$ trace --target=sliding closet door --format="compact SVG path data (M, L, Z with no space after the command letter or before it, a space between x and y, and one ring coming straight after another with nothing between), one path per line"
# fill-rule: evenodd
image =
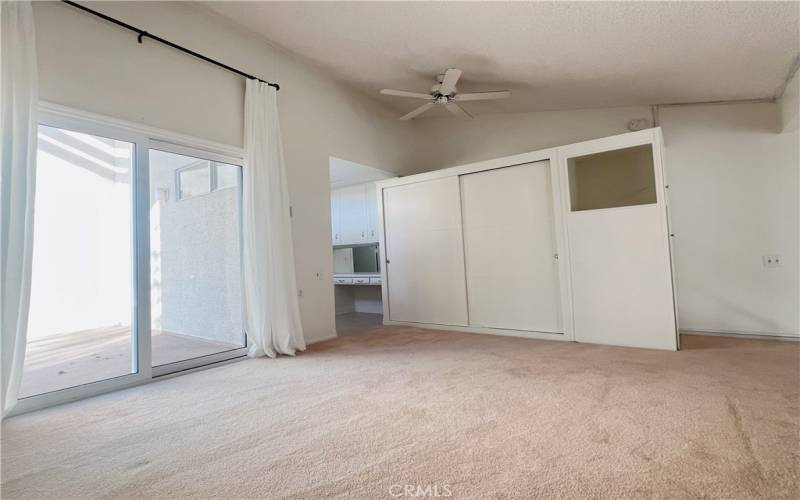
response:
M573 295L574 332L576 341L629 346L669 349L676 349L676 330L666 214L661 170L659 137L653 129L561 148L562 167L568 182L568 232Z
M561 322L557 251L555 240L550 165L548 161L543 161L460 176L470 326L558 333L563 332Z
M383 190L386 251L386 270L390 320L395 321L467 326L467 312L459 189L459 181L457 176L441 179L387 188Z

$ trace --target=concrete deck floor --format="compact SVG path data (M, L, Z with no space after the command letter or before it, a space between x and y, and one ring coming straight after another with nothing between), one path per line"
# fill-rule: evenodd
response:
M20 393L21 398L130 374L134 371L131 362L133 337L129 326L119 326L59 334L33 340L28 343ZM152 361L155 366L235 349L243 346L205 340L196 337L161 331L152 331Z

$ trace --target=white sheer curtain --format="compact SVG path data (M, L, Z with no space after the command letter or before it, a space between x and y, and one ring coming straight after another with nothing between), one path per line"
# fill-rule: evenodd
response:
M26 336L30 296L36 151L37 147L37 64L32 6L30 2L0 2L0 58L2 62L0 73L0 93L2 101L0 116L2 171L0 179L0 269L2 280L0 291L0 338L1 342L0 367L2 388L2 417L6 416L16 403L21 379L26 346Z
M245 310L245 329L251 344L249 355L255 357L266 355L272 357L282 354L294 355L297 350L305 350L305 345L299 311L292 240L288 189L279 126L276 89L256 80L247 80L245 103L245 117L244 136L245 158L243 173L243 290Z

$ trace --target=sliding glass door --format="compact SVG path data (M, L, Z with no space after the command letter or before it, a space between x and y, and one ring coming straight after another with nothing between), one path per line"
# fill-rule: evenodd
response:
M104 120L56 113L43 113L38 136L31 299L26 350L18 411L25 411L145 382L159 376L245 355L247 344L242 322L241 265L241 213L242 169L238 158L192 146L190 137L180 146L154 139L148 131L107 124Z
M206 155L162 145L160 149L151 149L149 153L150 210L150 249L152 364L154 368L243 348L246 344L242 323L240 236L241 202L241 166L213 160Z
M133 325L132 196L133 143L47 126L40 126L38 134L37 174L35 191L33 268L27 346L20 395L26 397L131 374L137 371Z

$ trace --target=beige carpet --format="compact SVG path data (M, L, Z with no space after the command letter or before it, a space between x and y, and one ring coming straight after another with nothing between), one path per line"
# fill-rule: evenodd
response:
M2 429L2 498L320 498L324 497L391 498L409 484L413 494L451 493L453 498L798 498L800 439L800 347L797 343L684 336L684 351L677 353L399 328L384 328L374 332L318 344L296 358L249 360L7 420Z

